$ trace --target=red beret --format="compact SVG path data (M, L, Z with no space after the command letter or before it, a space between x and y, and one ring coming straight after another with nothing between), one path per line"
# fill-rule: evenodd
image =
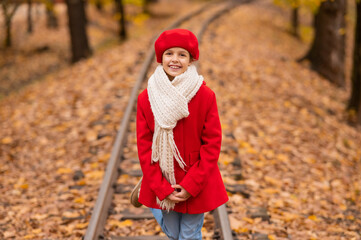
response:
M165 51L170 48L175 47L180 47L186 49L190 54L192 58L198 60L199 56L198 41L196 37L191 31L184 29L171 29L173 30L168 30L163 32L158 38L155 43L155 50L158 64L162 62L162 56L164 52Z

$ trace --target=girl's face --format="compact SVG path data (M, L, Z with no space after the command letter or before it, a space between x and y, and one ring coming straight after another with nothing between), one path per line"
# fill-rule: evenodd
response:
M162 65L164 70L168 76L170 80L172 80L177 76L185 72L190 65L192 61L189 53L186 49L178 47L168 48L163 54L162 59Z

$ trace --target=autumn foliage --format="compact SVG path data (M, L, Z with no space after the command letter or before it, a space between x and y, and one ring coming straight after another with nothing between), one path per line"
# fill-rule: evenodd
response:
M216 94L223 132L223 141L219 164L226 186L243 185L247 194L229 191L229 216L233 230L239 239L311 239L360 239L361 219L361 130L355 126L349 125L345 109L349 94L349 89L339 89L311 70L306 63L300 64L295 61L306 52L309 45L289 35L287 31L288 21L285 17L285 12L266 0L248 5L241 5L214 22L206 32L200 48L199 71ZM111 151L113 142L133 85L152 39L166 25L161 18L146 18L143 26L135 24L129 39L120 45L96 54L91 58L49 75L44 79L0 99L0 239L80 239L85 233ZM137 221L121 219L123 210L130 209L128 192L115 196L112 208L113 212L106 226L106 236L141 235L161 234L154 220ZM124 159L128 161L126 171L139 170L135 142L135 123L132 122ZM206 239L212 239L213 232L212 217L207 215L203 234ZM118 183L133 187L139 178L124 174L118 179ZM179 8L182 14L199 5L187 2L186 8ZM174 20L175 14L167 20Z

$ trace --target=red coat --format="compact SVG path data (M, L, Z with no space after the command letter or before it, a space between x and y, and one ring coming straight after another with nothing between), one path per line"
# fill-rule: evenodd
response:
M220 173L217 162L219 157L222 135L215 95L204 83L188 105L189 111L189 116L178 121L176 127L173 129L174 139L180 153L187 166L185 171L181 169L176 161L174 162L176 182L188 191L192 196L186 201L177 203L174 209L177 212L194 214L207 212L214 209L228 201L228 197ZM143 179L140 192L139 202L148 207L155 208L160 208L156 201L156 195L161 201L174 191L170 184L162 175L159 163L151 163L151 152L152 140L154 129L154 116L151 109L147 91L146 89L138 96L137 111L137 139L138 153L143 175Z

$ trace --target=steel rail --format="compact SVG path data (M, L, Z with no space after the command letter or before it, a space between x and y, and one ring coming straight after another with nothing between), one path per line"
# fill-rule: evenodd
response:
M223 240L233 240L232 230L231 228L229 219L225 204L224 204L214 210L213 213L214 218L215 222L215 229L219 229L220 231L220 238ZM214 14L209 18L205 20L197 36L200 45L202 41L204 33L207 28L211 23L212 22L218 18L238 5L247 1L231 1L226 5Z

